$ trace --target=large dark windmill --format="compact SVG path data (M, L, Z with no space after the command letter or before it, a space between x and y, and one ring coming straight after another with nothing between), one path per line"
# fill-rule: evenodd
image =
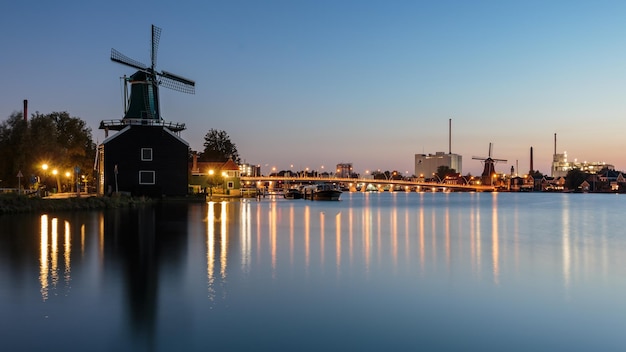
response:
M495 169L495 164L498 162L508 162L504 159L500 159L492 158L491 154L492 152L492 143L489 143L489 148L488 157L481 157L473 156L472 159L477 160L481 160L484 165L484 169L482 175L482 180L483 184L488 185L493 185L493 176L496 174Z
M124 98L125 114L122 120L102 121L101 128L120 130L129 124L141 124L148 125L165 123L160 112L159 85L181 92L193 94L195 89L195 82L164 70L156 71L157 54L160 38L161 28L152 25L151 57L150 66L143 64L124 55L115 49L111 49L111 60L138 70L129 77L124 76ZM171 124L166 124L171 131L178 132L184 129L184 124ZM128 85L130 85L130 97L128 93Z
M156 69L157 53L161 29L153 25L152 30L151 55L150 66L129 58L114 49L111 52L111 60L138 70L128 78L124 78L125 96L124 115L122 119L101 121L100 128L105 130L105 139L98 147L97 167L98 171L98 194L128 193L134 195L157 197L164 196L183 196L187 194L188 178L188 156L189 144L181 138L179 132L185 129L184 123L166 123L161 115L159 95L159 89L161 85L181 92L194 93L195 82L177 75ZM108 137L108 130L119 131ZM131 86L129 96L127 86Z

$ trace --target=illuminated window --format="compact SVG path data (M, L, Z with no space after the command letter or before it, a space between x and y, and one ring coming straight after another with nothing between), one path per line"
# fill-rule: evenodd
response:
M155 171L139 171L139 184L147 185L151 185L155 184Z

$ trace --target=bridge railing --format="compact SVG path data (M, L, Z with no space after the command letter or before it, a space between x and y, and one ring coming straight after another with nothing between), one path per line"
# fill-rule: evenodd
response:
M271 181L276 182L291 182L295 183L300 182L331 182L349 184L370 184L393 185L415 187L415 186L435 188L441 188L483 191L491 191L495 190L495 187L482 185L472 185L454 184L430 182L408 180L376 179L343 178L337 177L320 177L298 176L241 176L241 182L267 182Z

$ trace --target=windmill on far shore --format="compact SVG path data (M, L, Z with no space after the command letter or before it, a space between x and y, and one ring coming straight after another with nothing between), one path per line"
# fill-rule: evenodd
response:
M156 71L157 54L160 38L161 28L152 25L151 58L150 67L124 55L115 49L111 49L111 60L138 70L129 77L124 76L124 102L125 114L122 120L109 120L101 122L100 129L107 129L120 130L130 124L155 125L164 125L174 132L179 132L185 128L184 124L165 124L161 115L159 95L159 85L178 91L191 94L195 93L195 82L164 70ZM128 90L129 83L131 88L129 97Z
M493 185L493 178L496 174L495 169L495 164L498 162L508 162L504 159L500 159L492 158L491 153L492 155L492 144L490 141L489 148L488 157L481 157L473 156L472 159L477 160L481 160L484 165L484 169L482 175L482 180L483 184L488 185L486 184Z

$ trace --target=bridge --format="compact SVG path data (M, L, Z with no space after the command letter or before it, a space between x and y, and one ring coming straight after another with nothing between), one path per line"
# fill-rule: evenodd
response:
M466 185L405 180L379 179L342 178L338 177L286 176L240 176L242 186L249 185L255 185L259 182L268 182L296 183L317 183L322 182L337 183L345 185L352 191L356 190L357 185L392 186L398 186L406 188L428 189L435 190L492 192L496 190L496 187L487 185L480 185L472 184ZM361 190L364 191L366 189L362 187Z

